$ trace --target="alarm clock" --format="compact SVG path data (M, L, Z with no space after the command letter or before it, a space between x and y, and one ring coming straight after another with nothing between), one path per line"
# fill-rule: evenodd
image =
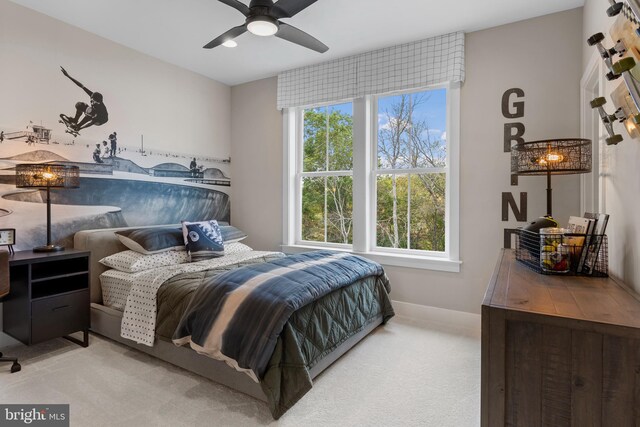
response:
M9 252L13 254L14 252L13 245L15 245L15 229L0 229L0 246L8 246Z

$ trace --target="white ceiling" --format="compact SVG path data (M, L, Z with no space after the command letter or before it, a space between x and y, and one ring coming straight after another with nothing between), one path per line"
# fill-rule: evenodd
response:
M211 50L202 49L203 45L227 30L244 22L244 17L238 11L215 0L11 0L17 3L139 51L212 78L230 86L275 75L281 71L459 30L469 32L582 6L585 0L320 0L292 18L282 20L318 38L330 48L328 52L320 54L274 37L258 37L246 32L237 38L238 47L231 49L220 46Z

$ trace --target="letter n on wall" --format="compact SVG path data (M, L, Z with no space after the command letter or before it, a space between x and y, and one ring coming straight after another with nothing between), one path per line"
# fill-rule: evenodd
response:
M509 207L514 215L516 220L520 222L527 221L527 192L520 192L520 206L519 208L512 193L508 192L502 192L502 221L509 221Z

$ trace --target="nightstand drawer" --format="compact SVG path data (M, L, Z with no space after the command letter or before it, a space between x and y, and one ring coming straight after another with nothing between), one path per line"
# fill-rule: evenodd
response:
M35 343L62 336L67 335L74 332L88 329L89 325L89 297L88 290L84 290L63 295L41 299L32 302L32 337L31 342Z

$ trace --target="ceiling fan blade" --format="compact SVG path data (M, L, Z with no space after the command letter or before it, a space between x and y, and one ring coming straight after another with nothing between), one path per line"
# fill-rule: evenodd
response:
M326 52L329 48L324 44L315 38L293 26L280 22L278 31L275 35L280 38L313 50L322 53Z
M224 33L213 40L204 46L202 48L210 49L220 45L227 41L235 38L247 31L246 25L242 25L233 28Z
M318 0L279 0L270 8L271 15L277 18L288 18L292 17L298 13L311 5Z
M248 16L250 12L250 10L248 6L241 2L237 0L219 0L220 2L232 7L236 9L242 13L243 15Z

